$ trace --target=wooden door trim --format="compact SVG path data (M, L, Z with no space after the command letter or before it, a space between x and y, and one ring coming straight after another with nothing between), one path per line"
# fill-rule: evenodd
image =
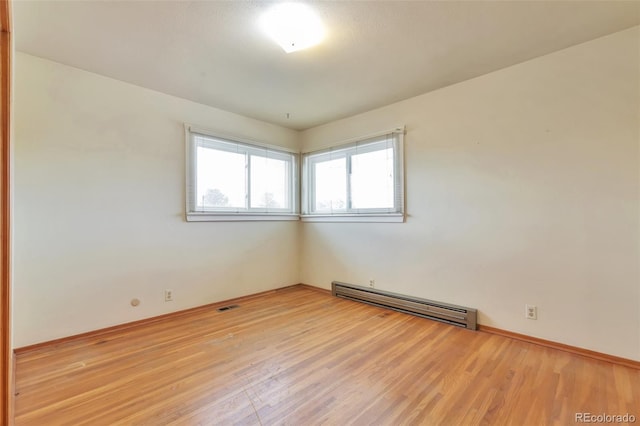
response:
M10 132L11 126L12 46L12 39L11 4L10 0L0 0L0 120L2 127L0 139L0 351L0 424L12 425L12 388L11 383L12 361L10 309L11 272L11 203L11 157Z

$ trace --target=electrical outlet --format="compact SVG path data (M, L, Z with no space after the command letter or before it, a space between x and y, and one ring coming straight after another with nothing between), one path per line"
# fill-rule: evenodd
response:
M369 287L374 288L375 288L375 281L374 279L370 279L369 282Z
M165 302L173 301L173 291L170 289L165 289L164 294L165 298Z
M537 320L537 307L534 305L527 305L529 304L525 305L526 310L525 311L525 318L533 320Z

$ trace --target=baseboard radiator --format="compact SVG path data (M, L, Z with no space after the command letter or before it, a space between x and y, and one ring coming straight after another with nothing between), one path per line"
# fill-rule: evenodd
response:
M332 294L335 296L361 302L402 312L473 330L477 330L477 309L470 308L413 297L402 295L371 288L334 281L332 284Z

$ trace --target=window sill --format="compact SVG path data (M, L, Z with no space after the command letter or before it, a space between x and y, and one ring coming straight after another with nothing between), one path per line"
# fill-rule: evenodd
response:
M392 214L356 214L324 215L301 215L300 217L303 222L359 222L382 223L403 223L405 219L404 213L394 213Z
M223 221L227 222L232 221L295 221L299 220L299 214L283 213L272 214L256 213L238 213L240 214L213 213L209 212L205 213L191 212L186 214L186 218L187 222L198 222L219 221Z
M405 215L401 213L385 214L345 214L323 215L302 215L287 213L266 214L262 213L240 213L236 214L222 213L214 213L208 212L204 213L196 212L191 212L186 215L187 222L222 222L245 221L295 221L300 220L303 222L350 222L355 223L359 222L364 223L403 223L405 220Z

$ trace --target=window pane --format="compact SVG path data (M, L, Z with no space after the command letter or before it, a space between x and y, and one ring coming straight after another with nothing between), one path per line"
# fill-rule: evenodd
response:
M314 163L315 191L314 203L316 212L327 212L346 209L347 192L346 179L347 172L346 167L346 158L341 158L320 162Z
M354 154L351 158L351 208L356 209L381 208L394 208L394 201L393 148L380 150L359 154Z
M288 197L288 162L283 160L251 155L250 164L251 175L250 179L251 185L251 208L282 209L290 207Z
M196 203L199 208L209 209L226 208L246 208L246 193L245 154L229 152L198 146L197 150L196 179Z

